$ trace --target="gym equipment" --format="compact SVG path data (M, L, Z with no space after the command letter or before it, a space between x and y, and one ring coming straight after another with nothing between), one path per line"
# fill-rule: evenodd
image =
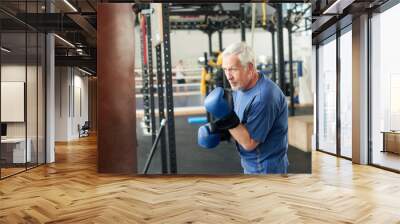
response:
M143 174L147 174L149 167L153 157L159 141L161 136L162 136L166 122L166 119L162 119L161 121L159 130L157 134L154 142L150 151L150 153L144 167Z
M200 91L202 96L205 96L206 94L206 82L207 72L206 68L203 68L201 74L201 78Z
M207 121L207 117L189 117L187 120L189 124L201 124L209 122Z

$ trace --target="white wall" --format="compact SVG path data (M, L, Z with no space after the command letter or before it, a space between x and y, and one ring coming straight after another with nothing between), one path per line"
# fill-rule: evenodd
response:
M74 84L74 97L73 95L74 101L74 106L72 116L73 116L72 123L72 128L71 133L74 139L75 138L79 136L78 130L77 128L78 124L83 125L85 121L88 121L88 78L86 77L82 77L81 74L83 73L76 74L77 70L75 70L74 81L73 86Z
M179 59L183 59L185 63L190 66L198 66L197 61L199 57L203 56L204 52L208 52L208 35L202 31L192 30L193 31L185 30L172 30L170 34L171 44L171 55L172 65L175 65ZM309 64L311 55L311 32L305 32L307 33L295 34L293 36L293 60L306 60ZM261 29L256 29L254 36L254 49L257 59L259 55L264 55L271 59L272 56L271 33ZM240 30L224 30L222 39L224 48L233 43L241 41L241 37ZM137 48L135 48L136 53L135 64L135 68L141 68L140 36L139 38L140 30L136 28L136 33L135 40ZM218 34L216 31L212 36L213 51L219 50ZM287 48L288 41L286 29L284 29L284 45L285 60L288 60L288 46ZM250 46L251 42L251 34L250 30L247 30L246 37L246 41Z
M8 65L1 65L1 80L6 82L8 81L12 82L14 81L23 82L27 83L25 79L27 74L29 81L29 85L36 85L36 81L33 82L31 76L36 76L36 67L30 66L25 67L25 65L10 64ZM31 106L30 108L27 108L27 118L29 123L28 126L28 137L30 137L29 135L32 131L31 132L32 127L35 131L37 127L31 124L34 121L36 124L36 114L31 112L36 110L36 88L33 89L28 87L27 92L27 100L28 106ZM26 122L7 122L7 137L25 137L25 130ZM29 104L35 100L35 104L29 105ZM1 110L7 110L7 108L1 108Z
M1 68L1 80L4 81L18 81L25 82L26 70L26 69L25 65L20 65L16 64L12 65L10 64L8 65L2 65ZM7 137L25 137L25 129L26 125L25 122L10 122L12 123L7 123ZM32 69L31 67L27 67L28 71ZM7 110L7 108L1 108L1 110Z
M83 125L88 119L88 78L83 76L83 73L76 69L69 67L56 67L55 101L55 118L56 122L55 141L68 141L79 137L78 128L78 124Z
M68 141L68 121L69 113L68 109L69 105L68 100L69 100L68 91L70 81L69 80L69 69L66 67L56 67L55 70L55 141Z
M24 82L26 86L26 106L22 106L20 113L26 113L26 120L21 122L7 122L7 137L12 138L24 138L26 135L29 140L31 149L32 161L36 162L37 154L38 153L39 163L44 163L44 144L45 146L44 137L45 132L44 129L45 124L44 109L44 98L45 100L44 91L45 93L42 67L33 66L31 65L25 66L25 64L3 64L1 67L2 82ZM3 113L8 110L12 110L12 108L2 107L1 109ZM2 95L2 98L9 98L5 95ZM7 111L13 113L18 113L15 111Z

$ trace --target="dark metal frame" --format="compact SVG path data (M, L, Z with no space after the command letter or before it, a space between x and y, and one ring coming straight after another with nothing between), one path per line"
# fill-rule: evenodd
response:
M277 80L276 73L276 50L275 35L276 31L275 28L271 28L270 31L272 39L272 68L273 72L272 77L273 82L275 82L275 84Z
M142 22L145 23L144 28L140 23L140 44L141 48L142 76L142 92L143 96L144 112L144 117L143 117L145 128L146 128L148 133L152 132L151 131L150 122L151 121L150 114L150 96L149 92L150 90L149 86L149 82L147 54L147 41L145 37L143 36L147 34L144 29L146 29L146 15L141 15L142 19Z
M47 83L48 71L47 64L48 66L47 51L47 46L48 42L47 39L49 34L46 32L44 32L44 54L45 54L43 58L44 58L44 83L45 92L44 93L44 114L45 112L44 119L45 124L44 127L44 149L45 154L44 163L45 165L47 162L47 124L48 126L47 117L47 105L48 107L47 100L47 89L48 85ZM48 5L51 4L46 1L45 4L45 11L47 14L49 9Z
M341 106L340 108L341 100L341 90L340 85L341 77L340 52L340 47L341 41L340 39L341 35L341 31L337 29L336 34L336 153L340 158L341 156Z
M277 37L278 57L278 61L279 81L279 85L282 90L285 94L286 96L286 78L285 73L284 54L283 34L283 24L282 9L282 5L280 4L276 6L277 12Z
M162 120L165 119L164 106L164 88L163 83L162 62L162 55L161 44L159 44L155 46L156 57L157 71L157 84L158 88L157 89L158 99L159 119L160 124ZM168 173L167 148L166 150L166 137L165 132L162 132L161 135L161 162L162 172L163 174Z
M39 47L38 49L39 43L39 34L40 33L36 32L36 47L37 45L36 52L36 81L37 85L36 90L36 94L37 104L39 104L39 81L39 68L38 70L39 62ZM37 151L36 156L36 167L39 163L39 108L37 105L36 110L36 137ZM37 3L36 5L36 9L37 13L39 11L39 7Z
M315 67L316 77L316 87L315 91L316 97L315 108L316 106L315 113L317 113L313 116L316 116L316 140L315 138L316 145L316 149L318 152L319 148L319 45L316 45L315 50L316 48L315 57L315 63L316 69Z
M169 3L162 3L162 10L163 32L163 38L164 56L166 91L167 116L168 138L169 159L170 171L173 175L177 173L176 143L175 138L175 130L174 111L173 94L172 81L171 58L170 40L169 17Z
M204 52L204 68L208 74L209 73L211 72L210 69L211 69L209 65L208 64L208 57L207 52ZM207 96L211 90L212 86L207 83L205 88L206 94ZM208 121L212 121L213 118L212 117L210 112L206 111L207 122Z
M244 3L241 3L240 6L240 20L241 36L241 41L245 42L246 40L246 27L245 14Z
M240 20L236 22L236 19L228 19L230 20L220 21L212 21L208 23L206 28L204 28L204 22L200 21L189 21L185 22L171 21L170 24L170 29L173 30L202 30L207 29L215 31L222 29L226 30L227 29L240 29L241 27ZM259 19L257 19L255 25L256 28L263 28L262 21ZM250 23L245 21L244 26L244 28L252 28L250 27ZM239 13L239 17L240 19L240 15Z
M156 149L157 149L158 143L160 139L161 139L164 134L163 135L165 128L165 119L162 119L160 123L160 127L158 133L156 134L156 138L154 139L153 144L146 162L145 165L143 172L143 174L147 174L149 168L153 157Z
M294 90L293 71L293 67L292 48L292 37L293 29L292 31L293 25L290 21L287 21L286 27L288 32L288 38L289 64L289 72L290 84L289 89L290 87L290 115L293 116L295 115L294 96ZM292 13L288 12L289 15Z
M153 63L152 46L151 25L151 19L149 14L145 15L146 19L147 41L147 56L148 70L149 86L149 90L150 118L150 122L152 138L152 139L153 144L156 138L156 133L155 114L155 110L154 89L154 84Z
M208 31L210 32L207 32L209 45L209 54L211 57L212 53L212 32Z
M26 23L25 30L25 72L24 97L24 112L25 132L25 169L26 171L28 167L27 164L28 159L27 152L27 134L28 130L27 111L27 94L28 68L28 27ZM25 12L27 12L27 4L25 1ZM27 13L25 13L25 18L27 18Z
M219 45L219 49L222 53L223 48L222 33L224 31L220 30L218 31Z
M368 28L367 32L368 44L368 50L367 59L368 63L367 76L367 82L368 88L367 93L368 91L367 102L368 112L367 116L368 122L367 126L368 138L368 164L373 164L373 154L372 133L372 66L371 62L372 50L372 22L371 24L372 16L372 12L368 12Z

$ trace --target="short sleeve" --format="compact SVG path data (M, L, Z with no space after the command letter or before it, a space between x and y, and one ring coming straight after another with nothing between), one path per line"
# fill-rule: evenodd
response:
M258 102L253 103L249 109L247 116L247 120L245 125L252 139L260 143L264 142L274 123L277 116L278 116L279 110L276 103L273 102L269 103L260 101L256 101Z

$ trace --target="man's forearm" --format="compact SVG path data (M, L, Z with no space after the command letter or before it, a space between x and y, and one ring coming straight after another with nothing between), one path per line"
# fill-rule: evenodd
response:
M243 124L240 124L236 127L228 130L233 138L247 151L251 151L255 149L259 143L254 140L251 137L247 129Z

